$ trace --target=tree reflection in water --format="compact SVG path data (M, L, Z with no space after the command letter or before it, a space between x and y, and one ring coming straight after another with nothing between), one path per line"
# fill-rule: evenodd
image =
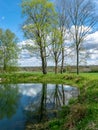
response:
M39 112L39 121L46 120L47 118L47 105L46 107L47 103L46 105L47 101L47 84L43 84L42 87L41 98L38 114Z
M30 105L28 107L28 111L25 111L27 116L29 115L28 119L31 119L28 121L32 121L31 120L35 123L43 122L49 120L49 119L54 117L57 116L56 114L59 108L60 109L63 105L67 104L69 99L73 97L77 97L78 95L78 91L72 87L68 88L65 88L65 85L55 85L49 86L46 84L42 84L42 88L40 92L36 95L35 100L31 101Z
M63 105L65 105L65 99L64 88L62 84L62 89L58 86L60 85L56 85L54 90L53 93L53 98L54 102L53 100L54 106L55 109L59 108Z
M33 122L36 123L38 123L44 121L48 119L47 108L47 84L42 84L41 90L36 96L33 100L32 102L32 98L30 102L30 103L27 108L27 111L25 111L26 117L27 115L27 120L31 121L33 118Z
M2 119L6 117L6 118L10 118L16 113L18 105L19 96L18 91L18 87L11 85L7 84L4 84L0 85L0 119Z

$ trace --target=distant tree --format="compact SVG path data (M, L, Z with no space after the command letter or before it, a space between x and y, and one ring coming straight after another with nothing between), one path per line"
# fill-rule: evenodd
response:
M18 48L16 44L16 40L17 42L15 34L13 33L8 29L4 31L5 30L0 29L0 65L3 69L5 71L10 67L14 65L16 65L18 56Z
M25 18L25 21L23 26L23 30L25 34L26 37L32 39L35 43L40 53L40 57L42 62L42 70L43 74L46 74L47 72L47 54L46 50L47 44L47 40L48 34L49 34L52 27L54 16L54 11L55 13L53 3L47 0L29 0L27 1L23 0L22 3L22 12Z
M66 7L65 5L66 10L66 14L68 17L68 22L69 20L68 25L69 31L71 35L71 37L73 40L73 44L75 45L77 60L76 59L77 69L77 74L79 74L79 55L81 48L81 44L82 44L84 40L91 31L93 31L93 28L96 23L97 20L96 17L94 10L95 8L92 0L65 0L66 2Z

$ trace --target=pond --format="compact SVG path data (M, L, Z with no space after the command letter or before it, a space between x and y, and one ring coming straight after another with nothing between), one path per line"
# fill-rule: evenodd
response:
M25 130L26 125L28 122L37 123L48 120L54 117L56 117L56 113L63 105L68 104L69 99L71 98L75 98L78 96L79 92L77 88L66 85L54 84L1 84L0 87L0 130Z

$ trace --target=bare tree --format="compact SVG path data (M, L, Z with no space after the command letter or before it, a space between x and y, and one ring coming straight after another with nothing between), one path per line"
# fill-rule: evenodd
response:
M53 28L53 29L50 35L50 43L49 50L52 57L54 61L55 65L55 74L59 73L58 72L58 64L61 60L61 55L62 47L61 40L62 38L60 30L57 28Z
M95 8L93 4L92 0L65 0L66 2L66 10L69 21L68 26L71 36L71 37L73 40L74 45L75 45L77 60L76 59L77 67L77 74L79 74L79 54L81 46L81 45L87 36L87 35L93 31L93 28L96 23L96 17L94 11Z
M65 48L64 42L66 38L65 33L66 35L66 26L68 21L66 11L66 1L64 0L56 0L55 4L56 2L56 9L58 16L58 28L60 29L61 37L61 73L63 73L64 67L65 53L64 47Z

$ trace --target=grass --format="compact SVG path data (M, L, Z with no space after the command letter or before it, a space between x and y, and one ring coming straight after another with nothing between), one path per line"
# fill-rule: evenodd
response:
M56 119L48 122L47 125L44 125L50 130L98 130L98 73L80 73L79 77L75 74L58 74L56 75L52 73L46 74L48 75L43 75L42 73L22 72L20 73L1 73L0 75L1 81L1 83L45 83L62 84L66 84L78 87L80 90L80 94L77 100L71 100L69 105L68 106L64 106L60 112L60 116ZM44 127L43 129L45 129Z
M5 83L15 83L13 82L18 83L16 82L21 83L28 83L39 82L44 83L42 82L51 83L66 83L64 84L68 83L68 84L72 83L72 84L79 81L79 83L81 79L82 80L83 78L87 79L88 77L88 79L92 77L90 76L89 77L89 74L85 74L84 72L84 74L80 74L80 76L78 76L75 74L59 74L55 75L54 73L49 73L46 75L41 74L43 73L34 72L36 73L32 72L21 72L17 73L17 72L15 73L1 73L0 76L2 83L4 82ZM98 77L97 75L98 75L98 74L94 74L93 73L94 78L93 79L96 77ZM90 72L90 74L90 75L92 74ZM74 79L74 83L73 81Z

